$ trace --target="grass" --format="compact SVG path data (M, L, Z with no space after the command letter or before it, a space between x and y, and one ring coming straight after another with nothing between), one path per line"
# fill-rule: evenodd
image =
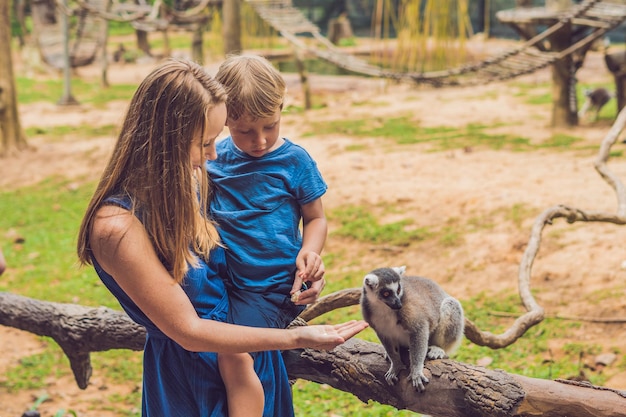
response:
M400 213L407 218L389 222L384 221L387 215L394 214L394 218L398 218L397 208L388 205L372 206L344 206L328 211L327 217L335 226L331 236L374 245L379 245L405 247L414 244L425 243L451 247L459 246L464 243L466 234L483 232L493 229L496 223L510 222L517 230L523 230L523 222L537 213L537 209L518 203L511 206L497 209L486 215L463 218L453 217L441 220L438 224L418 227L414 223L414 217L407 213ZM335 258L332 254L327 256Z
M113 137L117 136L118 130L118 126L110 125L95 126L94 125L63 125L44 127L33 127L25 129L25 133L29 137L45 135L47 142L51 143L63 140L69 134L83 138L104 137Z
M525 98L526 103L534 105L552 105L552 96L548 84L541 86L546 88L538 89L518 84L520 91L519 95ZM601 87L605 88L609 91L614 91L614 85L606 84L596 84L582 85L578 85L576 92L578 107L581 108L586 99L584 92L587 89L593 89ZM617 112L617 108L615 99L613 99L602 108L598 116L598 120L613 120ZM588 117L592 112L590 112L584 117Z
M113 84L107 88L103 88L97 83L74 77L71 81L72 95L80 102L86 104L90 104L96 107L102 107L113 101L123 101L128 102L137 88L137 85L131 84ZM18 96L18 102L21 104L29 104L37 102L49 102L54 103L58 101L63 94L63 79L40 80L18 76L16 78L16 85Z
M117 302L102 285L91 268L77 268L75 253L75 240L80 220L94 186L92 182L74 188L65 180L51 178L38 185L0 193L0 234L5 235L10 231L22 237L24 242L3 247L10 270L0 282L0 290L51 301L118 308ZM577 328L578 323L546 319L513 345L496 351L465 341L455 359L472 364L485 356L493 359L492 366L510 372L541 378L569 377L580 372L579 354L592 354L598 350L597 346L582 342L567 347L559 358L551 358L547 341L566 337L569 330ZM339 233L343 238L372 243L391 242L402 245L416 240L435 239L433 244L443 244L454 234L456 240L478 228L490 228L489 223L474 218L463 222L452 218L441 231L423 230L403 231L411 223L404 220L384 225L377 220L385 211L382 207L380 216L357 206L343 208L329 213L331 221L340 223ZM294 388L297 415L326 416L330 411L352 416L413 415L407 412L397 412L391 407L374 403L364 404L349 394L305 381L299 381ZM72 375L61 349L52 341L42 337L47 346L43 353L21 358L20 365L9 369L0 386L11 391L45 388L45 380ZM492 316L489 312L495 311L521 314L517 294L508 293L490 298L483 294L462 302L468 316L481 328L497 333L510 326L510 320ZM115 383L132 383L140 385L141 355L137 352L118 350L92 354L95 369L107 368L106 375ZM360 318L359 306L333 311L319 319L324 322L335 322ZM107 402L123 416L139 404L139 393ZM364 271L358 271L329 283L328 291L358 286ZM518 205L498 214L514 223L518 222L520 213L529 209ZM329 270L344 254L330 252L327 256ZM377 342L375 334L369 328L359 336L364 339ZM591 381L599 385L604 381L602 375L592 375ZM606 294L598 293L597 298L601 300ZM498 222L495 212L491 221Z
M401 221L383 224L380 224L375 216L364 207L356 206L348 206L332 211L329 215L329 220L338 222L341 226L334 233L338 236L351 238L360 241L378 244L383 244L401 246L407 246L413 241L419 241L424 239L429 235L429 231L424 228L407 228L413 224L412 219L405 219Z
M436 127L424 127L411 116L400 116L392 118L343 119L336 121L312 122L310 130L303 136L338 135L338 134L357 137L381 137L399 145L423 144L428 145L428 151L437 152L455 149L474 148L515 151L520 152L544 149L567 151L577 150L582 151L595 151L597 147L583 144L583 138L556 133L539 143L532 143L529 138L508 133L493 133L498 129L503 128L503 124L491 125L469 124L463 127L440 126ZM509 130L515 130L511 126Z
M43 353L22 358L19 366L11 368L6 372L5 377L8 380L1 385L8 388L10 392L27 389L31 390L44 388L46 385L45 380L50 377L58 378L67 373L63 372L62 368L57 366L59 362L63 359L61 350L52 343L47 346L47 351Z
M93 272L86 269L78 269L76 264L75 247L77 229L88 200L93 190L91 186L83 186L76 189L67 181L51 179L37 186L0 194L0 215L2 219L0 229L5 235L10 229L23 239L23 243L15 244L4 249L8 264L17 269L14 279L0 281L0 291L11 291L31 297L60 302L77 302L95 306L100 305L112 306L116 305L104 289L98 290L101 286L94 278Z
M602 347L589 342L563 343L562 352L554 352L549 346L549 342L565 338L580 326L579 322L547 318L532 328L512 345L503 349L495 350L465 342L454 358L462 362L474 362L479 358L489 358L493 361L488 367L530 377L548 379L577 377L584 371L592 384L601 385L606 381L606 377L600 373L587 372L581 364L581 357L595 355L603 351ZM512 324L513 318L505 319L494 316L493 312L510 313L516 317L522 314L523 310L518 301L518 296L515 292L488 296L481 294L462 302L467 316L472 318L479 328L496 333L502 332ZM621 351L620 347L614 346L609 348L617 353Z
M23 238L23 243L3 247L10 269L0 282L0 290L51 301L118 308L117 302L102 285L91 268L78 268L75 255L75 240L80 220L94 186L92 182L74 188L65 180L52 178L37 185L0 194L0 234L16 233ZM548 340L567 336L568 331L579 324L547 319L533 329L512 346L496 351L465 341L455 359L472 364L484 357L493 358L492 366L506 371L539 378L569 377L578 373L580 352L591 354L597 350L597 346L580 342L575 347L568 347L560 358L549 359ZM361 242L377 243L390 241L400 244L422 239L435 239L444 245L449 235L455 235L454 240L483 227L490 228L489 223L473 218L464 223L452 218L440 232L424 230L402 232L410 223L403 220L385 225L378 222L379 216L360 207L346 207L330 213L331 221L342 223L339 229L341 237ZM391 407L373 402L364 404L351 395L307 381L298 381L294 388L297 415L326 416L331 411L339 415L362 416L415 415L404 411L398 412ZM21 358L20 365L9 369L0 386L11 391L45 388L45 381L71 375L69 365L61 350L52 340L41 338L47 345L45 352ZM494 297L481 295L469 300L462 300L466 313L479 327L498 333L510 325L510 320L489 316L490 310L521 314L517 295L513 293ZM91 354L95 369L107 369L106 376L116 383L133 383L140 387L141 353L121 350ZM122 415L131 415L128 410L137 410L140 394L136 392L122 398L109 398L108 407ZM361 318L358 305L329 313L318 320L325 322L335 322ZM364 271L358 271L329 283L328 292L359 285ZM522 206L515 206L499 215L517 223L519 213L527 209ZM326 257L329 269L346 254L330 253ZM358 337L377 342L375 334L369 328ZM603 383L603 376L596 375L591 378L593 383Z

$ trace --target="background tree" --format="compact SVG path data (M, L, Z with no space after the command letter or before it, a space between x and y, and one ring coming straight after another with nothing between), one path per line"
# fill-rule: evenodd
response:
M11 35L10 12L9 0L0 0L0 156L6 156L12 152L26 148L27 144L25 135L21 126L17 105L17 97L13 70L11 46Z
M231 54L241 53L242 49L241 38L241 7L240 0L224 1L222 5L223 23L224 52L226 55Z

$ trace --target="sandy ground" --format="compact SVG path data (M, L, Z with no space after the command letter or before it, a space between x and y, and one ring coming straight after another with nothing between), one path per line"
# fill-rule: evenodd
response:
M346 205L371 206L374 213L385 213L381 222L412 218L416 226L436 228L455 219L480 219L495 225L466 234L461 244L450 246L417 243L404 247L347 242L331 235L326 248L344 253L345 259L326 275L329 280L349 273L384 266L406 264L409 272L428 276L440 282L452 294L463 301L482 292L495 295L516 290L519 265L535 218L545 209L557 204L610 213L616 211L616 195L593 169L594 152L542 151L514 152L472 148L430 153L424 145L399 146L381 138L334 135L307 137L300 136L313 121L367 118L386 118L409 115L423 126L466 126L471 123L490 125L502 124L501 132L516 133L540 144L556 132L583 138L589 144L598 145L607 133L612 121L584 122L577 128L556 130L549 127L550 106L529 105L518 94L520 81L546 93L551 74L546 70L509 82L468 88L433 89L360 78L310 75L313 92L324 97L326 107L305 113L285 113L281 132L307 148L317 161L330 187L323 201L328 212ZM558 221L549 229L533 269L532 285L538 302L551 315L615 318L626 317L625 227L604 224L573 224ZM81 182L98 176L115 140L109 137L84 139L70 136L65 141L47 142L45 137L30 138L31 150L1 162L0 188L13 188L37 182L52 175L64 175ZM97 110L85 105L61 108L53 103L36 103L19 107L24 127L76 124L120 124L127 103L112 103L106 108ZM103 390L124 392L138 388L108 385L104 370L96 370L89 389L80 391L71 379L50 381L46 390L53 399L40 408L51 413L68 404L84 416L113 417L104 410L92 410ZM607 353L625 345L626 325L586 323L568 340L555 340L551 349L556 355L568 341L580 340L596 342ZM46 349L37 338L21 331L0 327L0 373L24 356ZM34 402L38 392L7 393L0 389L0 417L17 417ZM592 53L578 76L580 82L590 84L610 80L599 53ZM110 82L139 82L153 64L114 66L110 69ZM626 390L626 374L607 368L607 386ZM297 75L287 74L291 103L302 104L302 95ZM525 208L517 224L503 215L516 205ZM608 166L622 178L626 178L626 166L620 158ZM79 68L80 77L98 77L98 67ZM626 146L616 143L616 151Z

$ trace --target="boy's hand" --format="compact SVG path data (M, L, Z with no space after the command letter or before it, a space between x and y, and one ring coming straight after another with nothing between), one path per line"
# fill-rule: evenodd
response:
M323 278L325 271L324 263L321 257L318 253L310 251L306 252L301 251L296 258L296 279L300 278L302 282L310 281L313 282L317 281Z
M302 283L300 289L296 292L292 287L291 294L291 300L294 304L299 305L305 305L313 303L318 299L325 285L325 281L326 280L322 279L314 282L309 281ZM298 280L297 276L295 281L299 281Z
M293 302L298 305L305 305L316 301L322 291L325 284L323 278L325 271L324 264L320 255L314 252L300 252L296 259L296 266L297 268L293 286L291 292Z

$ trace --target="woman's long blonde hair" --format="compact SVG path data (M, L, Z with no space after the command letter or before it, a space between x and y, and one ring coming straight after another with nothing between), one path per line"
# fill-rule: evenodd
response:
M107 198L115 196L130 197L132 204L132 210L141 220L160 259L177 282L182 282L189 265L197 265L197 255L208 260L209 251L219 244L219 236L214 224L208 219L209 180L207 175L194 176L190 153L192 140L206 132L209 112L217 105L225 102L227 97L224 88L199 65L190 61L169 60L151 72L140 84L131 101L115 147L87 209L80 228L77 245L77 252L81 264L92 264L90 233L94 217Z

